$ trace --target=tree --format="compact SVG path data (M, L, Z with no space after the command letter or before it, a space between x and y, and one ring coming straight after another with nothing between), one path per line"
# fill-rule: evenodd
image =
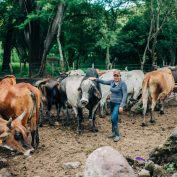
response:
M150 4L150 8L151 20L148 37L147 39L147 43L145 48L141 63L141 68L143 71L143 67L147 59L147 57L146 56L148 51L150 52L152 61L152 65L156 63L156 52L155 52L157 41L157 37L164 25L167 21L168 19L171 15L173 11L173 5L175 1L167 1L155 0L151 0ZM149 5L148 2L147 4Z

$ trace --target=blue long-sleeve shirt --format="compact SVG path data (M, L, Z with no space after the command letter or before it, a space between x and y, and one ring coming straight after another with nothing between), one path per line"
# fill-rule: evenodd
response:
M102 80L97 78L96 81L96 82L106 85L110 85L110 90L112 94L111 93L110 101L115 103L119 103L120 105L120 107L124 107L126 103L127 95L127 86L125 82L121 80L119 81L118 85L116 85L114 80Z

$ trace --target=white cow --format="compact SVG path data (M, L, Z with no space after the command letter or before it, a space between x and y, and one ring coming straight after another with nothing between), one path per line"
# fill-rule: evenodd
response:
M127 85L127 93L128 91L127 104L131 103L130 102L130 98L134 99L132 100L137 100L138 97L141 93L142 86L142 82L144 78L144 73L140 70L134 70L130 71L121 71L121 78ZM102 98L100 102L101 114L102 118L104 115L104 106L106 109L106 101L108 97L111 93L110 91L110 87L109 85L105 85L101 84L101 86ZM109 70L109 71L100 76L99 78L103 80L113 80L113 71L115 70Z
M70 76L73 75L85 76L85 72L83 70L79 69L77 70L71 70L66 73Z

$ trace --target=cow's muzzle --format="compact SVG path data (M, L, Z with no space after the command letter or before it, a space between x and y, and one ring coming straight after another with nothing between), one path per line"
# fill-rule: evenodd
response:
M81 101L81 107L85 107L88 103L88 100L86 99L81 99L80 103Z
M25 157L26 156L30 156L30 153L33 152L34 152L34 148L31 148L27 150L24 152Z

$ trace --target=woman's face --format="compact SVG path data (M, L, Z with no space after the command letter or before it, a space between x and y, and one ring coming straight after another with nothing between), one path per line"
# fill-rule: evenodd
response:
M120 74L114 74L113 76L114 78L115 83L116 82L120 81Z

